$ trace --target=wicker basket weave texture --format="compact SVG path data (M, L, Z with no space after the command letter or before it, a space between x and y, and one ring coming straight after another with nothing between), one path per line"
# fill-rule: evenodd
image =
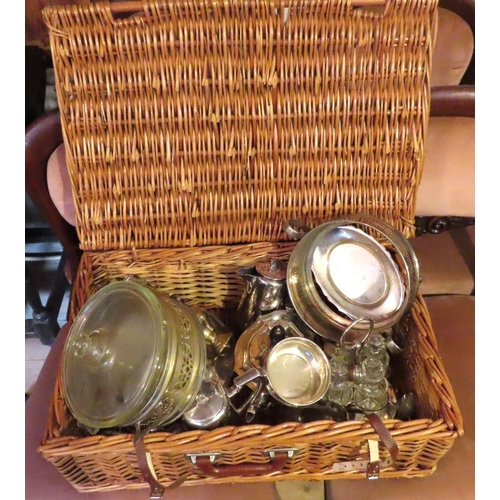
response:
M391 223L406 236L412 236L416 187L420 180L429 106L430 70L437 0L388 0L385 10L375 12L353 7L348 0L200 2L196 0L144 1L141 12L125 19L115 18L108 3L45 9L43 14L50 31L58 97L77 212L77 224L83 250L163 248L280 240L283 223L290 218L301 219L312 226L343 214L366 211Z
M238 302L243 284L236 274L237 267L266 257L287 259L294 243L283 241L282 224L293 217L313 226L339 215L366 211L389 222L407 236L413 236L414 195L420 178L429 107L429 79L437 0L388 0L384 11L364 10L345 0L199 2L194 0L144 0L139 13L122 19L114 14L110 3L47 8L43 13L49 29L68 162L77 212L77 227L84 252L72 296L72 318L99 287L131 274L142 276L163 293L178 293L189 303L227 310ZM159 480L166 485L184 475L190 484L308 479L365 478L364 471L337 472L333 464L367 457L367 439L379 439L368 421L336 422L324 421L305 424L250 425L174 434L159 431L146 435L145 443ZM439 460L463 432L461 414L439 356L430 318L421 296L412 308L408 331L410 346L400 369L403 388L417 393L419 418L408 422L389 420L385 424L400 447L397 461L382 470L381 477L421 477L433 473ZM131 433L90 436L79 428L65 405L60 376L56 384L45 438L40 450L80 492L146 487L138 467ZM264 449L293 446L300 450L279 473L255 478L234 477L219 479L204 476L185 457L185 452L222 452L221 464L265 463ZM390 454L381 444L381 459Z
M145 441L158 477L165 485L185 474L189 484L201 484L257 480L253 478L216 479L204 477L185 458L186 453L222 452L222 464L263 463L268 459L262 453L265 449L281 447L295 447L301 450L279 475L259 476L259 480L275 480L280 478L325 479L347 478L358 479L365 477L363 472L337 472L332 470L332 464L367 457L366 439L378 439L368 422L358 421L335 423L327 421L304 424L290 422L272 426L255 424L238 427L226 427L209 431L193 431L176 434L165 432L154 432L145 437ZM450 448L463 431L462 417L439 355L429 315L423 299L419 297L413 307L408 330L409 348L401 362L393 367L398 373L402 392L411 391L416 394L418 402L418 419L407 422L388 420L385 424L399 445L398 462L382 470L382 477L422 477L434 472L438 461ZM86 436L77 426L65 404L60 376L58 377L44 443L40 450L79 491L96 491L144 485L135 456L132 434ZM155 267L164 255L174 264L170 250L137 251L138 261L134 262L132 252L86 252L83 257L79 276L81 280L73 290L73 299L76 311L98 289L113 279L118 279L141 269L146 272L150 261ZM256 249L242 244L239 249L232 249L242 262L249 258ZM285 258L290 249L290 243L278 249L274 246L267 247L268 255ZM234 276L226 259L214 258L210 266L229 270L228 276ZM387 458L389 454L382 444L380 457ZM162 284L168 284L169 268Z

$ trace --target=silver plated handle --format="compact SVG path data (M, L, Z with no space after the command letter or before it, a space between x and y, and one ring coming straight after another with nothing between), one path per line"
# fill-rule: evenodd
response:
M360 343L361 347L364 344L372 332L374 327L374 323L373 319L366 317L362 317L352 322L352 323L346 328L342 334L340 339L340 343L341 347L347 347L345 340L346 336L353 327L360 323L364 321L369 321L369 326L368 331L363 338Z
M225 391L227 395L230 398L240 392L241 388L248 384L250 382L262 376L261 372L257 368L253 368L248 371L237 377L233 381L233 385Z
M307 233L311 231L311 228L310 228L302 222L294 219L290 219L283 225L283 230L287 236L294 240L298 239L302 239Z

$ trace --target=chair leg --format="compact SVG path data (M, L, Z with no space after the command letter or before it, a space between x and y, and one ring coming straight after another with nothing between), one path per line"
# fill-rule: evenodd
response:
M67 262L67 255L63 252L61 256L50 293L46 303L46 307L50 312L54 314L56 319L59 315L65 292L69 284L68 279L67 281L65 270Z
M26 299L33 312L32 329L35 336L40 340L43 345L52 345L60 328L60 326L57 319L68 283L64 274L64 268L66 260L64 253L60 260L54 281L46 306L42 304L39 292L33 277L27 268L25 270L25 293Z

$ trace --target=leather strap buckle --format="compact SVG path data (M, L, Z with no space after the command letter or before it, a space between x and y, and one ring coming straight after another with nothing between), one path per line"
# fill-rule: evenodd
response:
M368 440L369 454L369 460L366 472L366 476L368 480L379 479L380 475L380 466L379 451L378 442L373 440Z

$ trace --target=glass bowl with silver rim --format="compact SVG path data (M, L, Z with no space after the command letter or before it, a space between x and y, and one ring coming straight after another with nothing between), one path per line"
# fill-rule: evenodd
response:
M358 214L322 224L312 230L302 225L300 232L293 229L294 221L287 223L284 230L291 238L300 239L290 256L287 272L287 286L291 302L300 318L317 334L337 343L347 327L353 325L351 336L361 339L371 327L374 332L383 332L396 323L409 308L416 297L420 280L419 264L414 251L406 238L392 226L381 219L365 214ZM395 253L394 258L370 233L375 232L392 247ZM373 327L366 321L354 323L361 318L373 320Z
M181 302L160 294L141 281L134 279L127 279L110 283L94 293L81 309L71 327L64 348L62 362L62 381L64 397L68 408L79 423L93 433L105 428L135 426L142 429L142 433L173 422L191 405L201 386L206 362L206 346L202 330L196 316L190 308Z

